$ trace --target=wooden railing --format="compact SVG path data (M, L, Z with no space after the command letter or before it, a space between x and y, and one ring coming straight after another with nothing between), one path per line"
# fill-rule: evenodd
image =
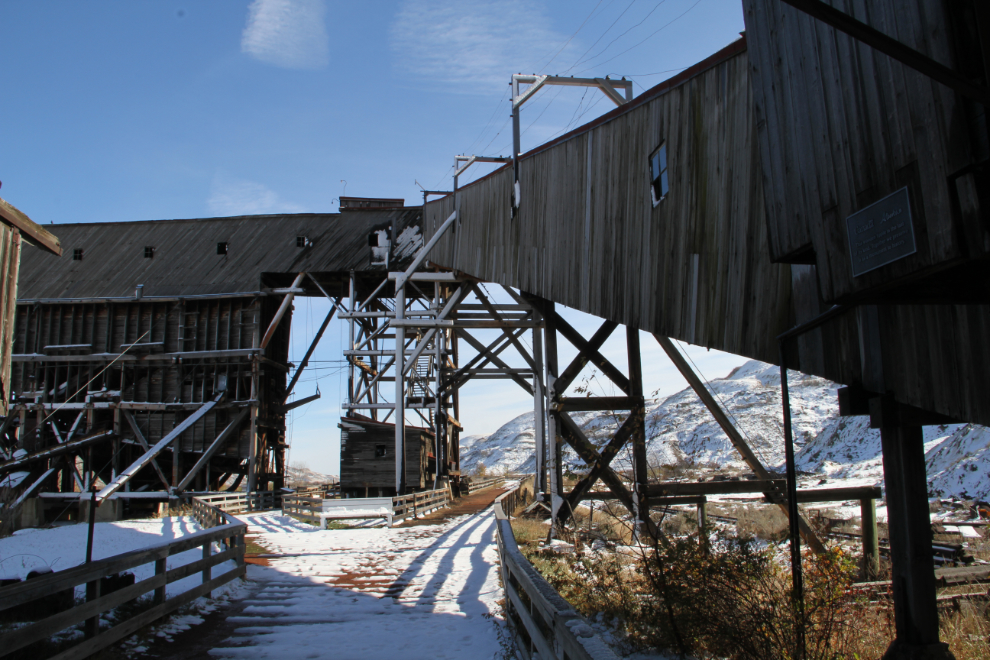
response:
M245 524L224 511L197 498L191 498L192 513L205 529L174 541L124 553L0 588L0 612L8 610L68 591L72 594L77 586L87 585L87 601L0 636L0 658L47 638L62 630L86 621L86 636L77 643L53 656L53 660L77 660L85 658L169 614L180 607L245 574L244 551ZM101 580L133 568L154 563L154 576L104 595L100 591ZM100 625L101 615L152 592L150 607L103 630ZM201 584L171 598L166 597L166 585L197 573L202 575ZM202 547L202 558L180 567L167 569L167 557ZM212 568L233 559L235 567L214 578ZM220 552L214 553L214 544L219 545Z
M393 523L420 515L425 514L448 505L450 498L449 490L445 488L434 490L426 491L393 497Z
M513 534L509 517L519 503L520 484L497 498L494 505L501 576L506 596L506 616L517 635L517 649L527 660L538 654L540 660L617 660L618 657L589 625L586 619L580 615L539 574L519 550Z
M321 522L322 505L323 499L309 496L283 494L282 498L282 509L283 515L288 515L317 523Z
M281 493L270 491L258 491L249 493L239 492L208 493L196 494L195 497L205 503L212 505L225 512L235 514L274 509L280 507Z
M307 497L317 497L323 499L328 499L339 498L341 494L340 484L339 483L299 487L293 489L295 495Z
M461 492L465 495L478 492L504 483L504 476L494 476L482 478L471 477L461 482Z

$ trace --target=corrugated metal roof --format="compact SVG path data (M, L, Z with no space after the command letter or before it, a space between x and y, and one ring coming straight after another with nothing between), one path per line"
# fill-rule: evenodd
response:
M373 231L391 228L392 241L407 228L421 235L421 207L350 210L337 214L304 214L249 216L218 218L72 224L58 225L58 232L65 255L62 259L36 250L23 252L19 282L18 299L91 298L133 296L136 284L144 284L144 296L180 296L258 291L263 286L286 286L295 272L323 273L342 283L349 270L383 273L386 268L372 265L369 236ZM298 236L304 236L313 243L308 247L297 247ZM217 255L217 243L228 243L227 255ZM145 258L146 246L154 249L153 258ZM72 259L76 249L82 249L82 260ZM389 264L393 271L401 264Z

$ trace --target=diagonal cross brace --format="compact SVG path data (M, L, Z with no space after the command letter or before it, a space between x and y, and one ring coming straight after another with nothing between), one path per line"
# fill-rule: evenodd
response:
M609 362L592 343L584 339L581 334L566 322L558 313L554 312L553 314L556 327L560 334L579 350L579 356L583 355L624 392L628 395L632 393L629 379L621 373L621 371ZM611 322L606 322L596 333L595 337L606 330L606 325ZM557 385L557 392L561 393L567 388ZM607 335L601 339L602 344L607 339ZM578 376L575 372L573 377Z
M227 441L247 416L250 411L250 407L244 407L217 437L210 446L203 454L191 470L186 475L176 488L177 491L183 491L195 476L206 464L210 459Z
M145 451L149 450L149 445L138 425L132 411L127 409L121 409L124 416L131 428L138 442ZM151 459L151 463L163 484L166 489L170 488L170 484L164 473L155 459Z
M558 429L561 436L579 455L587 464L596 464L601 460L601 456L595 447L587 438L571 417L565 413L556 413L560 422ZM602 466L599 477L631 513L638 508L632 494L611 467ZM647 533L653 538L662 539L662 533L653 521L647 516L644 521Z
M455 328L457 334L462 337L473 347L480 352L486 351L485 346L462 328ZM509 377L522 387L526 391L532 396L534 392L531 384L517 374L509 373ZM486 353L485 359L504 369L509 370L510 368L505 362L492 353ZM503 349L509 345L505 344L502 347Z
M591 470L574 486L569 495L568 500L571 511L578 505L583 497L601 477L605 470L609 469L612 461L633 434L641 428L644 423L645 411L642 408L632 411L616 432L612 439L600 453L597 459L593 462Z
M211 401L205 403L177 426L157 443L149 449L130 466L103 488L95 497L99 503L118 490L150 462L171 443L217 405L226 393L222 392Z

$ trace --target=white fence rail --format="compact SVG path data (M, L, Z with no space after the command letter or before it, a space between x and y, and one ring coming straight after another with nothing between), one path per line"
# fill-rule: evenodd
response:
M515 510L520 485L496 498L494 507L497 527L497 539L503 585L506 595L506 615L517 634L517 650L528 660L537 656L542 660L619 660L616 655L580 614L544 580L518 549L508 516Z

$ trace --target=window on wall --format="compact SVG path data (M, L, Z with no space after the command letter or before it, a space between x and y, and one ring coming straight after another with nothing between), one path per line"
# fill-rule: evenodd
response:
M664 142L654 151L650 158L650 165L651 185L653 204L655 207L666 196L669 190L667 163L667 148Z
M81 248L77 248L73 250L73 254L72 259L75 260L82 260L83 256L83 249Z
M228 242L217 242L217 255L226 255L228 252Z
M155 249L151 246L146 246L144 249L144 257L147 258L153 258Z
M387 457L387 446L383 444L379 444L381 445L376 445L375 450L375 457L378 458Z

